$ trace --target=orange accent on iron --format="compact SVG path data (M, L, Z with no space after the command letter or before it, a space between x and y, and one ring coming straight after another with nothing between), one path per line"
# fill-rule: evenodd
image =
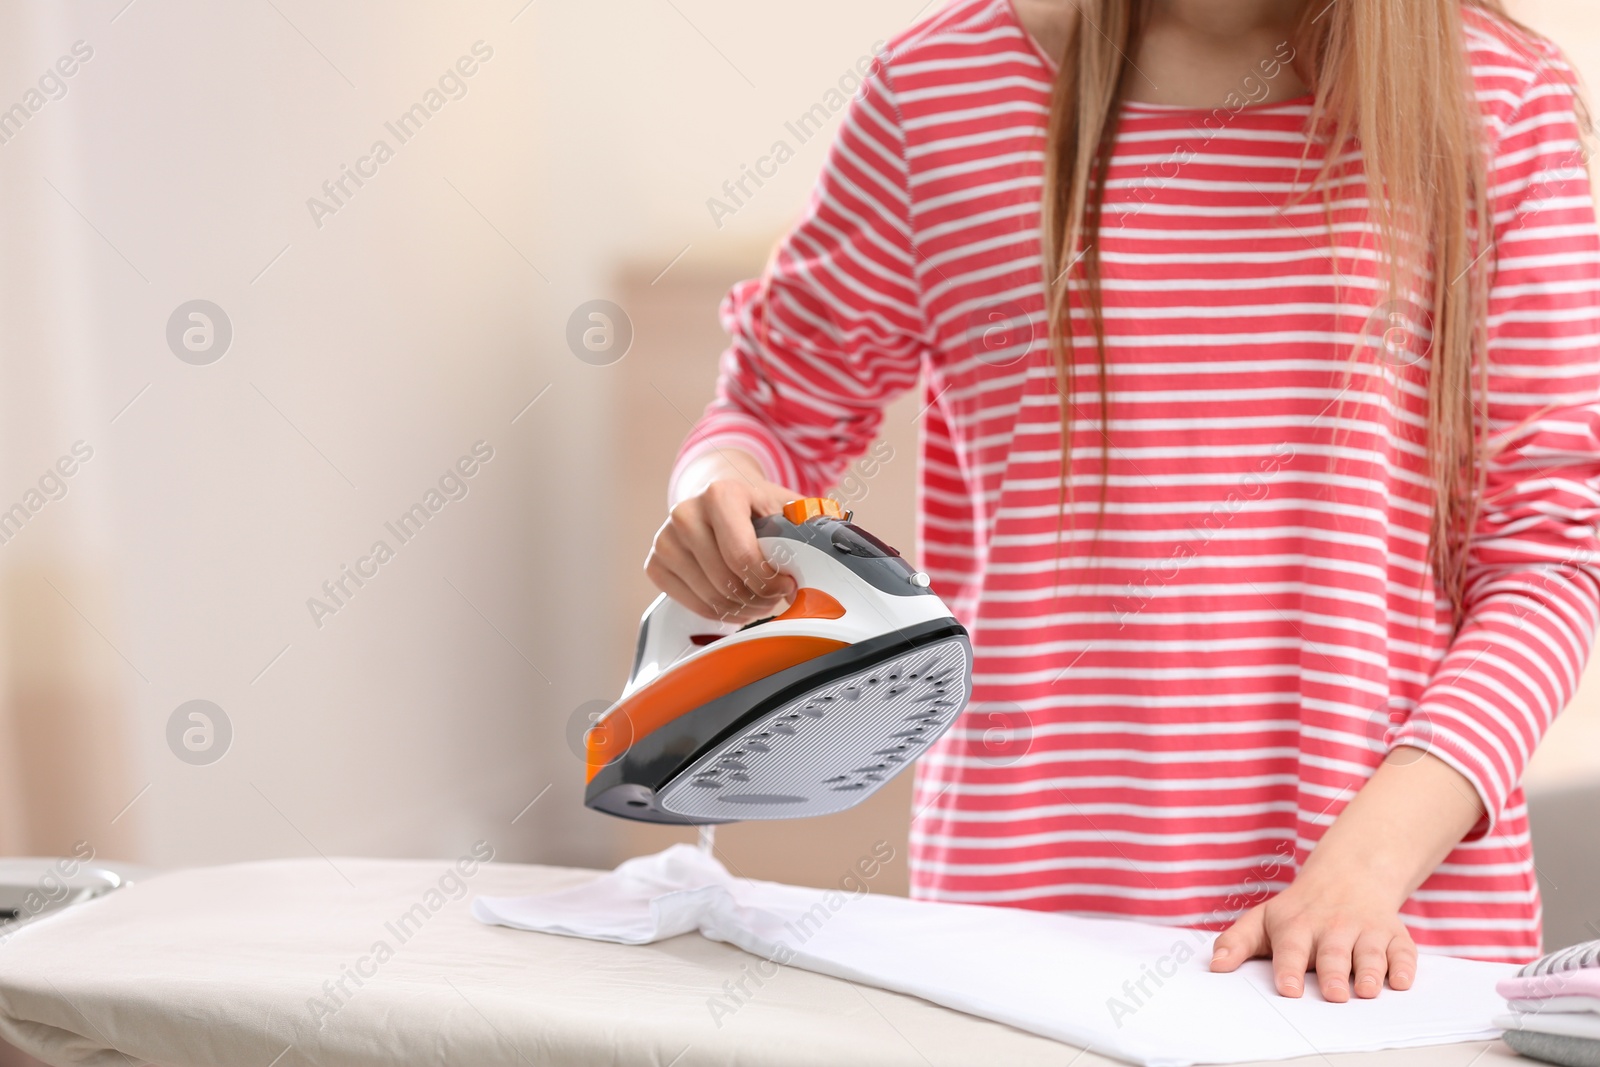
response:
M812 587L802 587L796 591L790 606L771 621L783 621L812 618L823 619L838 619L846 613L844 607L830 595Z
M783 636L753 639L720 648L713 646L692 660L666 672L611 710L589 732L586 740L587 782L604 767L619 758L636 740L700 706L752 682L846 646L846 642L809 636Z
M788 502L784 506L782 512L785 518L792 523L798 525L812 518L823 516L843 520L843 513L838 502L832 498L822 497L807 497Z

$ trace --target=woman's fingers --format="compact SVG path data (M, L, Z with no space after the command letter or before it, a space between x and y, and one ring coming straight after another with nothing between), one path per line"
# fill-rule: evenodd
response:
M792 594L793 582L780 573L780 569L767 559L761 549L751 522L751 501L747 495L721 488L728 483L714 483L704 494L707 520L722 560L729 572L744 584L754 598L775 602Z
M1388 943L1387 950L1389 985L1396 990L1410 989L1416 973L1417 953L1415 944L1408 932L1403 929Z
M1275 990L1285 997L1298 998L1303 992L1306 974L1310 965L1313 940L1309 927L1292 921L1270 932Z
M758 617L752 611L752 607L760 598L731 570L724 559L715 534L710 524L703 519L687 526L681 532L682 541L690 553L704 580L717 599L708 601L730 621L746 621Z
M1377 996L1382 988L1388 968L1387 948L1392 940L1392 935L1385 931L1372 930L1363 932L1355 942L1352 958L1352 968L1354 975L1353 992L1358 998L1369 999Z
M1416 971L1417 951L1409 933L1396 923L1368 924L1332 913L1274 910L1270 903L1249 910L1215 940L1210 970L1230 973L1251 957L1271 955L1275 989L1282 996L1297 998L1303 995L1308 971L1314 969L1323 999L1341 1004L1355 997L1368 1000L1380 994L1386 974L1392 989L1409 989Z
M645 568L647 575L653 583L673 600L706 618L716 618L716 612L708 605L686 584L663 563L658 553L653 552Z
M740 479L715 480L701 492L677 504L655 537L645 572L660 589L696 613L723 622L746 623L774 614L793 591L793 582L763 557L750 517L786 491L782 487Z
M1249 910L1217 938L1214 944L1211 968L1212 972L1230 972L1235 970L1246 960L1256 956L1265 955L1270 949L1265 933L1264 919L1265 909L1259 906Z
M697 555L689 546L684 531L675 525L675 520L671 520L657 535L652 551L652 562L658 562L691 592L694 602L679 600L687 607L711 619L727 618L741 606L718 590L706 574ZM680 598L669 591L674 600Z
M1355 931L1336 927L1323 931L1316 944L1315 968L1320 989L1324 1000L1336 1003L1344 1003L1350 999L1350 979L1354 947L1357 939Z

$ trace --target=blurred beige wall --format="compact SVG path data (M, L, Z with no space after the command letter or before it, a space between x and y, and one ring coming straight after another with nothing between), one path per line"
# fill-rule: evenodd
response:
M55 852L86 839L103 855L170 865L282 854L454 854L482 836L507 855L604 859L603 841L573 825L575 760L562 743L565 711L589 695L609 549L605 378L563 348L565 313L596 287L597 264L555 241L552 193L566 164L544 144L558 92L537 12L501 5L119 3L7 6L0 35L8 105L79 41L93 54L0 150L4 224L4 501L9 505L78 440L94 455L0 552L8 602L7 717L13 744L40 718L77 721L70 747L8 752L9 850ZM168 318L182 302L212 300L232 324L231 346L209 366L180 361L167 343ZM196 698L214 702L232 726L227 754L209 766L183 762L168 743L169 716ZM385 529L482 440L494 455L407 545ZM396 555L318 626L306 603L383 538ZM306 206L381 138L395 154L319 221ZM386 128L467 56L474 71L406 142ZM43 681L31 630L40 620L63 637L62 666Z
M706 206L859 59L920 14L919 2L821 0L799 9L708 0L427 4L114 0L69 6L32 1L0 8L0 107L16 102L79 40L94 52L0 151L0 507L19 500L79 440L94 454L0 551L0 852L61 852L86 839L103 855L168 866L276 855L446 855L486 837L504 858L602 864L672 837L583 812L574 715L620 691L638 613L649 599L638 569L664 501L666 455L708 396L717 350L716 299L731 280L749 274L802 205L823 159L815 137L720 226ZM747 874L827 882L879 837L903 845L908 797L903 781L869 807L836 820L725 831L727 856ZM864 523L909 550L914 409L890 416L898 454L859 504ZM573 309L597 297L622 303L636 325L633 349L608 367L580 362L565 341ZM1583 696L1536 761L1535 778L1594 774L1600 704L1593 671ZM232 322L231 347L209 366L180 361L165 336L174 309L195 298L215 302ZM1544 0L1518 9L1561 41L1600 85L1600 15L1584 0ZM234 734L220 761L185 763L167 738L174 710L193 699L220 706ZM407 545L385 529L480 440L495 454ZM405 144L386 129L480 43L493 51ZM383 537L396 555L318 627L306 605ZM306 203L383 138L394 154L317 220Z
M622 386L652 373L636 353L609 367L584 364L567 348L567 317L585 300L616 297L624 263L676 269L744 261L793 215L821 162L818 141L719 229L704 202L877 40L915 14L892 4L821 3L799 13L719 2L343 4L112 0L84 5L16 4L0 9L0 107L19 101L76 45L86 55L0 148L0 507L19 500L80 440L93 454L0 550L0 852L60 852L85 839L102 855L168 866L287 854L450 854L485 836L506 858L605 863L626 843L614 821L582 812L571 718L588 701L616 696L638 606L627 601L646 545L615 531ZM233 328L227 353L207 366L180 361L165 336L175 308L197 298L219 305ZM173 712L193 699L214 702L232 728L225 756L204 766L179 759L167 737ZM495 455L408 545L385 529L480 440ZM384 538L395 556L318 626L306 604ZM401 143L391 124L465 57L475 73L451 82L424 127ZM344 175L382 138L393 152L358 185Z

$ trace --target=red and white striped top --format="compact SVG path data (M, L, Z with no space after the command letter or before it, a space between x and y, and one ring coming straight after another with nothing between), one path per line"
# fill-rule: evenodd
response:
M1471 780L1490 814L1407 902L1403 915L1422 950L1521 961L1538 955L1540 906L1519 776L1545 729L1570 698L1595 637L1600 594L1595 523L1600 515L1600 247L1567 69L1548 47L1470 11L1467 41L1494 151L1489 423L1495 455L1470 573L1468 618L1454 642L1425 557L1430 497L1423 450L1427 368L1403 323L1350 357L1381 300L1358 156L1341 169L1329 228L1320 195L1301 197L1323 154L1303 133L1310 100L1209 111L1131 103L1121 117L1100 241L1108 338L1110 459L1104 523L1096 539L1102 444L1093 351L1079 351L1072 463L1075 523L1059 521L1059 409L1046 340L1039 235L1043 149L1052 71L1005 0L960 0L897 39L849 108L807 211L779 248L768 287L742 282L722 307L731 337L714 401L684 447L682 463L716 446L748 450L779 484L820 495L873 440L886 402L922 381L919 561L974 637L976 686L969 712L919 765L911 853L917 896L1218 927L1285 885L1389 748L1412 745L1441 757Z

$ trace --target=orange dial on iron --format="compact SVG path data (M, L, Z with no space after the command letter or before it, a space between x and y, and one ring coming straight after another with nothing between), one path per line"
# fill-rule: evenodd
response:
M823 516L843 520L844 515L838 502L832 498L822 497L808 497L790 501L783 506L782 513L787 520L797 525L812 518Z

